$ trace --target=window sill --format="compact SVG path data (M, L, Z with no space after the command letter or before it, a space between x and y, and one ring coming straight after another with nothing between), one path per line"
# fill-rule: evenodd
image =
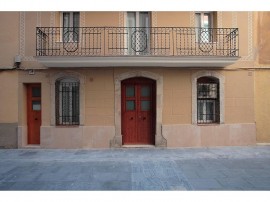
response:
M214 126L221 125L221 123L197 123L198 126Z
M56 41L55 43L57 44L64 43L80 43L80 41Z
M197 42L197 41L194 43L199 44L217 44L218 42L219 41L207 42Z
M56 128L77 128L81 125L55 125Z

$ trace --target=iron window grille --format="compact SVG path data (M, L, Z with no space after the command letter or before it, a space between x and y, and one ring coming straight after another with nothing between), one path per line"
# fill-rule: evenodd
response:
M56 112L56 125L79 125L79 95L79 82L69 81L64 81L68 79L57 81L56 82L55 88L56 96L55 94L56 100L55 99Z
M206 77L202 77L197 80L197 122L198 124L219 123L220 121L220 110L219 89L219 80L214 78Z

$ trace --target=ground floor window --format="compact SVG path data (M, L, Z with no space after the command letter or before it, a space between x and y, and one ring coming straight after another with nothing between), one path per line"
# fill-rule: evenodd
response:
M202 124L209 123L219 123L220 121L220 111L219 90L219 80L215 78L211 77L202 77L197 80L197 123L204 123Z
M63 79L57 80L55 84L55 99L56 125L79 125L80 119L79 121L80 112L79 99L80 95L79 90L80 83L76 80L72 78L65 78Z

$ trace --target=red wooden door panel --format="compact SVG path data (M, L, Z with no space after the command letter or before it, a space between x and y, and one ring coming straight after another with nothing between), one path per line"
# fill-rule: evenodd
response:
M122 82L122 118L122 124L123 144L154 144L155 128L155 82L154 80L138 77L136 78L128 79Z
M28 84L27 87L27 116L28 136L28 144L40 144L40 136L41 116L41 85L39 84Z

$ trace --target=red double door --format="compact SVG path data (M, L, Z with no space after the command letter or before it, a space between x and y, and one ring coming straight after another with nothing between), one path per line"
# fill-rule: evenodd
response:
M140 77L136 77L122 81L121 92L122 98L121 102L122 104L121 109L122 125L123 144L126 145L142 145L140 144L154 145L155 141L155 134L156 104L155 102L156 98L156 81L149 79Z

